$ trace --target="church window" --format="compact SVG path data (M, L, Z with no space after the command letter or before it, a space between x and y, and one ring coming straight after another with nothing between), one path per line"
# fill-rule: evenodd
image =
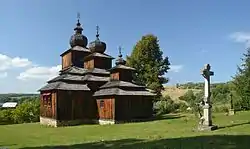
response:
M104 101L102 99L100 102L100 108L104 108Z

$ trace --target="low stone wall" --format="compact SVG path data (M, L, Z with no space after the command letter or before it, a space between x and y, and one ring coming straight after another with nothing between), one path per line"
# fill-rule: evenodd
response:
M40 124L54 127L72 126L76 125L85 124L92 124L96 123L96 121L90 120L78 120L62 121L53 119L45 117L40 117Z
M61 121L45 117L40 117L40 124L54 127L72 126L76 125L85 124L93 124L108 125L119 124L126 123L141 122L150 121L155 120L151 118L149 119L136 119L125 121L116 121L111 119L107 119L91 120L75 120L65 121Z
M115 124L115 121L113 120L101 120L101 119L97 122L101 125L109 125L107 124L111 125L109 124Z
M98 122L97 123L101 125L105 125L116 124L131 123L138 122L144 122L156 120L153 116L152 118L142 119L138 119L126 120L122 120L118 121L110 119L106 120L108 119L102 119L98 120Z
M40 117L40 124L54 127L57 127L57 120L49 118L44 117Z

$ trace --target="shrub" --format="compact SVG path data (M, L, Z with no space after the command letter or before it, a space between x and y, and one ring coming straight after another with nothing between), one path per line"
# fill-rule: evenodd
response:
M0 110L0 124L13 124L14 122L12 115L13 111L13 109L4 109Z
M188 107L186 103L182 102L179 102L178 105L178 109L182 112L186 112Z
M35 100L33 101L25 101L21 104L18 106L17 107L13 112L13 119L15 123L23 123L34 122L38 122L39 120L39 102Z
M33 100L26 100L24 101L15 108L17 109L0 109L0 124L9 124L20 123L37 122L39 121L40 110L39 108L40 106L38 98Z
M172 113L180 111L186 111L187 107L187 105L186 104L182 102L178 103L176 103L172 100L170 100L172 99L168 96L164 97L160 97L162 98L158 101L154 103L154 111L155 111L157 115Z
M215 112L222 113L220 112L227 113L228 113L230 108L230 106L228 105L215 105L212 107L212 111Z

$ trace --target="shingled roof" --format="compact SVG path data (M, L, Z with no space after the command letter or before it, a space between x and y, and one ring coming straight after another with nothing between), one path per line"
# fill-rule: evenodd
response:
M61 74L63 75L60 75L48 81L48 83L59 81L65 80L72 81L84 81L82 78L84 77L80 75L64 74Z
M95 92L93 96L100 96L115 95L127 95L142 96L140 95L147 96L152 96L156 95L150 92L145 89L146 90L126 90L119 88L115 87L117 88L108 88L102 89L98 91Z
M85 57L84 60L87 60L91 58L92 57L99 57L103 58L114 59L112 56L108 55L109 54L94 52L96 53L93 53Z
M60 75L48 81L48 83L59 81L64 81L62 80L69 81L76 81L80 82L89 81L101 81L105 82L109 81L109 74L111 73L103 69L100 69L96 68L88 70L83 68L75 67L77 66L72 66L72 67L60 73ZM96 76L93 74L101 74L106 76Z
M94 69L89 69L84 72L84 74L91 74L89 73L94 74L98 74L109 75L110 73L110 72L104 69L96 68L92 68Z
M110 80L110 77L109 76L105 77L97 76L89 74L85 75L82 79L82 80L87 81L95 81L106 82Z
M65 82L60 81L56 82L53 82L48 84L40 89L39 91L44 91L57 89L58 90L79 90L86 91L90 91L90 90L87 85L88 84L76 84Z
M73 66L72 66L68 68L60 71L60 74L67 74L65 73L71 74L82 75L88 71L89 70L84 68Z
M61 56L62 56L71 51L80 51L90 53L92 52L88 49L80 46L74 46L74 47L67 50L60 55Z
M140 86L130 82L128 82L117 80L113 80L109 82L108 82L99 88L102 88L100 89L115 87L125 87L140 88L145 88L145 86Z
M126 69L135 71L137 69L123 65L117 65L108 70L122 69Z

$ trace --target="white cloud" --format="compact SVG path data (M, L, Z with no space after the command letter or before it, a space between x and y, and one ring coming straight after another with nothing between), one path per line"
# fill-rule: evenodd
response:
M6 55L2 54L0 54L0 71L1 71L14 68L26 67L31 65L32 64L31 61L27 60L29 59L17 57L12 58Z
M52 78L58 75L60 70L61 70L61 65L56 65L58 66L49 67L45 67L37 66L30 68L23 72L18 75L20 76L16 77L21 80L28 80L32 79L32 80L36 79L43 80L47 80Z
M248 48L250 45L250 32L234 32L236 33L232 33L230 36L231 40L232 38L235 42L244 43Z
M170 69L169 72L179 72L183 69L183 65L170 65Z
M3 78L7 77L8 73L7 75L7 72L0 72L0 79Z

